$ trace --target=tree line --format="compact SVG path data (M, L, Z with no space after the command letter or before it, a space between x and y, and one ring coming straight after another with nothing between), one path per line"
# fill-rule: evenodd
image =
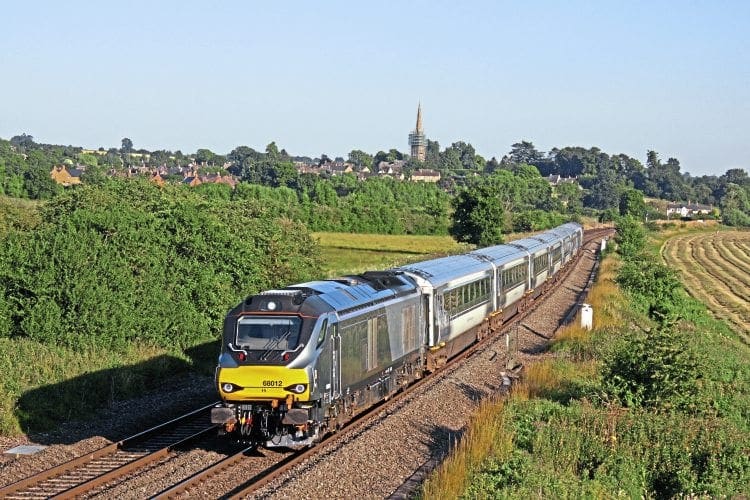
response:
M136 150L130 139L124 138L119 149L99 150L97 154L85 153L79 147L37 144L30 135L23 134L8 141L0 140L0 194L36 199L52 198L62 190L48 177L51 166L65 162L86 165L85 182L104 182L103 169L122 168L135 161L164 166L193 164L206 171L221 171L225 168L244 183L282 190L277 194L253 188L251 192L268 199L279 198L292 204L287 207L278 207L315 230L425 234L430 233L444 234L450 230L459 235L467 230L456 226L457 218L450 220L449 213L457 209L467 210L465 190L477 190L490 196L509 213L508 199L533 200L524 206L524 213L506 217L500 232L545 224L539 210L572 217L579 215L597 215L607 220L622 212L651 219L664 217L664 213L642 202L644 197L712 205L720 209L724 224L750 227L750 179L744 169L730 169L724 175L694 177L682 172L679 161L672 157L663 162L656 151L648 151L646 164L623 154L610 155L597 148L568 147L541 152L529 141L516 142L503 158L486 160L468 143L458 140L442 150L437 142L428 140L426 159L422 163L394 149L371 154L355 149L348 154L348 161L358 169L376 170L379 163L401 160L407 178L416 168L431 168L442 173L439 190L423 185L411 186L383 179L370 179L361 183L353 176L319 176L299 173L295 167L297 161L324 163L330 160L326 155L316 158L293 156L272 142L261 152L247 146L239 146L226 155L219 155L207 149L200 149L188 156L181 152ZM508 175L532 176L529 166L542 178L555 174L575 181L561 183L544 193L547 198L544 202L538 201L539 192L519 196L516 184L508 182ZM287 189L293 190L297 198L294 202ZM459 225L469 220L462 215Z

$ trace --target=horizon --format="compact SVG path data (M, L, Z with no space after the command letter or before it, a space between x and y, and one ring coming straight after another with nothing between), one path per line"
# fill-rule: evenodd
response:
M63 4L40 2L6 5L6 34L0 42L6 77L0 83L5 98L0 105L0 138L29 133L37 142L78 146L88 149L119 147L122 138L130 137L136 149L194 152L202 147L223 155L242 144L262 152L270 141L296 156L344 158L355 148L373 154L393 148L408 154L408 133L414 128L417 106L421 101L425 134L444 148L457 141L469 142L484 159L503 157L515 142L530 141L541 151L570 146L596 147L611 155L623 153L645 163L647 150L655 150L662 159L678 158L682 174L719 176L732 168L750 169L750 149L743 132L750 115L750 42L744 33L750 5L740 2L675 7L671 2L590 5L584 2L521 5L478 1L462 4L420 2L361 5L330 1L316 6L225 3L208 8L197 2L134 3L126 9L80 1ZM28 16L29 10L45 13L42 17Z

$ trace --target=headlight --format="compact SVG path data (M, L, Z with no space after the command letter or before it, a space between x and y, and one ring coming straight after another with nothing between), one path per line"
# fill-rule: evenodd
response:
M221 387L224 392L229 393L242 389L242 387L236 385L231 383L224 383Z
M267 305L267 309L270 311L272 311L276 310L277 306L277 303L273 301L269 301Z
M285 387L284 390L297 394L301 394L304 393L307 387L307 384L296 384Z

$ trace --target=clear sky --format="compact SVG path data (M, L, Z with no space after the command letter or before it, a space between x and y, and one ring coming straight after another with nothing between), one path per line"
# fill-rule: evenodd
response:
M122 137L129 137L137 148L194 151L200 147L224 154L240 144L261 150L272 140L292 154L345 156L351 149L408 151L407 136L415 124L417 102L422 101L425 133L444 147L459 139L470 143L486 158L503 156L518 140L531 140L540 150L568 146L598 147L609 154L624 153L644 161L648 148L680 160L683 172L718 175L737 167L750 171L750 1L506 1L346 1L200 2L174 1L82 2L73 0L41 2L2 2L0 9L0 138L27 132L40 142L91 147L119 147Z

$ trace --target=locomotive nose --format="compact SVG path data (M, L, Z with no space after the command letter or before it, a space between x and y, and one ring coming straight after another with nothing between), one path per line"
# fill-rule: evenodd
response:
M221 368L217 378L219 392L223 400L232 402L284 400L290 395L297 401L308 401L310 397L310 382L306 369L292 369L282 366L249 366L245 365L233 368Z

